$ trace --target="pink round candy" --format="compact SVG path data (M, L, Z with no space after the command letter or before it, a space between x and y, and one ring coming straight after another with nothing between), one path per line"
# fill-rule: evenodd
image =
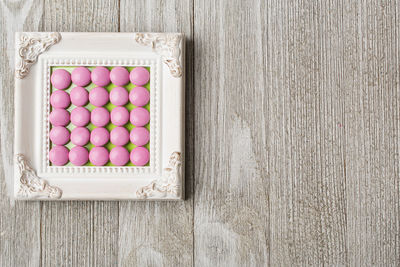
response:
M91 78L92 82L98 86L105 86L109 84L110 82L110 72L107 68L103 67L97 67L91 71Z
M52 128L49 135L52 142L57 145L64 145L69 142L70 138L70 132L65 127L61 126L57 126Z
M130 73L130 81L134 84L140 86L144 85L149 81L150 77L150 75L147 69L143 67L135 67Z
M110 73L110 79L112 83L118 86L122 86L127 84L129 81L129 72L126 68L122 67L116 67L112 69Z
M109 158L109 154L107 149L103 147L95 147L91 149L89 155L89 159L92 164L96 166L102 166L106 164L108 162Z
M87 104L88 100L89 93L88 92L85 88L81 87L78 86L78 87L73 88L70 93L71 102L76 106L83 106Z
M121 106L125 105L128 101L129 97L128 98L128 93L126 89L122 87L116 87L112 89L110 93L110 102L115 105L117 106Z
M71 142L76 145L79 146L83 146L87 144L89 140L90 136L90 133L88 129L84 127L77 127L73 129L71 133Z
M110 115L107 109L106 109L102 107L98 107L94 109L93 109L91 113L91 121L95 126L102 127L108 124L110 120Z
M99 107L105 105L109 100L109 95L107 90L102 87L96 87L91 90L89 94L89 99L90 103L94 105Z
M54 70L51 76L51 82L53 86L57 89L64 89L68 88L71 83L71 76L69 72L63 69L56 69L58 70Z
M65 165L68 161L68 156L69 152L67 148L63 146L59 146L57 145L52 148L49 153L49 159L52 164L57 166L61 166Z
M150 116L149 112L145 108L139 107L138 107L132 110L130 114L130 120L133 125L138 126L142 126L146 125L149 121L150 120Z
M70 96L65 91L57 90L51 94L50 101L52 107L57 108L65 108L69 106L71 102L70 101Z
M129 160L130 156L128 151L126 148L119 146L117 146L112 149L109 156L110 158L111 163L117 166L124 166Z
M111 122L115 125L119 126L123 126L125 124L129 121L129 111L124 107L115 107L111 112Z
M84 86L88 85L91 81L91 74L89 70L85 67L78 67L74 69L71 74L71 78L73 83L79 86Z
M69 153L69 160L73 165L77 166L81 166L87 163L88 162L89 154L86 148L85 148L81 146L76 146L71 149Z
M66 126L70 121L70 115L68 111L64 109L55 108L50 114L49 117L50 122L55 126Z
M110 139L111 143L117 146L123 146L129 142L129 133L127 129L123 127L117 127L113 129L112 130L110 134Z
M150 135L148 130L146 128L142 127L136 127L132 129L130 133L130 141L137 146L143 146L149 142Z
M110 135L107 129L102 127L97 128L93 129L90 135L90 142L95 146L103 146L108 143L110 136Z
M88 124L90 120L90 113L86 108L82 107L75 107L71 112L71 122L76 126L84 126Z
M150 96L149 92L146 88L142 87L134 87L129 94L129 99L132 104L138 106L143 106L147 104L150 98Z
M150 157L149 152L146 148L142 147L137 147L133 149L130 154L130 159L133 164L137 166L142 166L146 165L149 161Z

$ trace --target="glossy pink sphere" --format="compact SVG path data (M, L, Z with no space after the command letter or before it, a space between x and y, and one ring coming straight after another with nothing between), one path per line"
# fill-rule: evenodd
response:
M70 138L70 133L67 128L66 128L62 126L57 126L52 128L49 135L50 139L54 144L59 145L64 145L69 142Z
M57 69L55 70L54 70L51 76L51 82L53 86L57 89L61 89L62 90L68 88L71 83L71 76L69 72L63 69Z
M111 122L115 125L119 126L123 126L125 124L129 121L129 111L124 107L115 107L111 112Z
M87 104L89 98L89 94L87 90L85 88L81 87L78 86L78 87L73 88L70 93L71 102L76 106L83 106Z
M88 129L84 127L77 127L73 129L71 133L71 142L76 145L78 146L82 146L86 145L89 141L90 135L90 133Z
M129 98L128 93L126 89L122 87L116 87L112 89L110 93L110 102L115 105L117 106L121 106L125 105L128 101Z
M110 158L111 163L117 166L124 166L129 160L130 156L128 151L126 148L119 146L117 146L112 149L109 156Z
M130 133L130 141L137 146L143 146L149 142L150 136L149 131L144 127L136 127L132 129Z
M139 86L145 85L149 80L150 79L150 75L147 69L143 67L135 67L130 73L130 79L131 83L132 83Z
M129 72L126 68L122 67L115 67L111 70L110 75L110 79L112 83L118 86L122 86L127 84L129 81Z
M68 111L64 109L60 109L56 108L54 109L53 109L49 116L49 119L52 125L53 124L55 126L66 126L70 121L70 115Z
M81 166L87 163L88 162L89 154L89 153L85 147L80 146L76 146L72 148L69 153L69 160L73 165L77 166Z
M65 165L68 161L69 157L68 158L69 153L68 149L66 147L57 145L52 148L49 153L49 159L52 164L57 166L61 166Z
M150 157L149 152L146 148L142 147L137 147L133 149L130 154L130 159L133 164L137 166L142 166L146 165L149 161Z
M108 103L109 99L109 94L107 90L102 87L96 87L91 90L89 94L89 100L92 105L99 107L104 105Z
M110 135L107 129L102 127L98 127L98 128L93 129L90 135L90 142L95 146L103 146L108 143L109 139L110 139Z
M91 121L95 126L102 127L108 124L110 120L110 115L107 109L106 109L102 107L98 107L94 109L93 109L91 113Z
M91 74L89 70L85 67L78 67L74 69L71 74L71 78L73 83L79 86L84 86L88 85L91 81Z
M129 99L132 104L138 106L142 106L146 105L149 101L150 97L150 93L149 92L146 88L142 87L136 87L132 89L129 94Z
M96 166L102 166L106 164L108 162L109 158L109 154L107 149L103 147L95 147L91 149L89 155L89 159L92 164Z
M105 67L97 67L91 71L91 78L92 82L98 86L105 86L109 84L110 82L110 71Z
M130 120L133 125L138 126L142 126L146 125L149 121L150 119L150 115L147 109L141 107L137 107L132 110L130 114Z
M110 139L111 143L117 146L123 146L129 142L129 133L127 129L123 127L117 127L113 129L112 130L110 134Z
M70 100L70 96L65 91L57 90L52 93L50 98L50 102L53 108L66 108L70 105L71 101Z
M86 108L82 107L75 107L71 112L71 122L76 126L84 126L88 124L90 120L90 113Z

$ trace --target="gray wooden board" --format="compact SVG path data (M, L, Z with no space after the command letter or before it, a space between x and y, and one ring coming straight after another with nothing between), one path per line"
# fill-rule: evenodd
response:
M370 265L393 266L400 266L400 224L399 131L400 90L399 85L399 27L400 17L399 2L386 2L378 5L373 1L367 1L345 9L346 24L344 29L347 34L343 38L344 49L345 67L344 75L345 87L345 149L346 177L348 264L364 266Z
M41 223L42 229L41 239L42 249L41 258L43 266L111 266L117 263L118 257L119 202L99 202L42 202L42 219ZM118 31L119 1L77 1L49 0L44 2L44 13L42 19L42 31L72 31L91 32Z
M151 31L156 32L183 32L188 40L186 59L188 66L186 70L186 83L188 104L187 129L188 136L185 156L186 164L186 202L163 202L155 203L149 202L145 203L139 202L120 202L120 209L119 262L121 266L191 266L193 261L193 210L191 188L193 176L193 142L190 138L193 134L193 104L189 105L193 96L192 69L193 46L191 44L193 28L193 7L190 1L120 1L120 8L121 32Z
M271 238L271 265L298 266L341 266L346 264L346 212L344 148L344 90L342 85L343 65L343 52L341 38L342 20L336 18L341 17L342 7L339 2L320 2L306 1L292 5L276 1L265 6L266 22L265 40L266 52L266 83L269 94L268 103L268 143L270 176Z
M1 1L0 4L1 33L0 38L1 48L0 59L1 63L0 76L0 117L0 151L1 155L0 184L0 215L0 266L39 266L41 257L40 222L41 215L39 202L21 202L15 203L9 197L9 192L12 191L13 159L13 121L14 109L13 111L14 95L13 91L14 83L14 32L23 30L28 31L36 31L41 30L40 26L43 9L42 1L8 2Z
M45 0L11 1L0 0L1 31L0 108L0 178L0 266L323 266L400 266L399 96L399 66L400 8L398 1L284 1L214 1L202 0L180 1L117 1L55 1ZM178 31L186 33L186 202L13 202L9 196L12 176L14 31Z
M195 29L194 33L195 59L195 103L196 107L195 128L195 148L194 239L194 262L196 266L262 266L269 264L269 178L267 162L268 158L266 125L268 96L265 88L264 67L263 25L259 1L195 1Z

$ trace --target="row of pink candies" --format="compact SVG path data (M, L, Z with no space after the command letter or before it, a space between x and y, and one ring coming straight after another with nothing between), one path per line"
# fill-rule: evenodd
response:
M140 86L144 85L150 80L150 75L147 69L143 67L137 67L133 69L130 73L126 68L122 67L115 67L110 71L105 67L98 67L94 68L91 73L86 67L78 67L73 70L71 74L67 71L63 69L57 69L52 73L51 80L52 85L57 89L63 90L69 87L71 83L71 79L74 84L81 86L86 86L92 81L95 85L100 86L104 86L109 85L110 81L114 84L118 86L122 86L128 84L130 80L134 85Z
M83 127L77 127L72 130L71 135L67 128L60 126L54 126L50 132L50 139L54 145L63 145L67 144L70 140L73 144L78 146L82 146L86 145L90 141L95 146L102 146L106 145L110 140L113 145L119 146L124 146L130 141L137 146L142 146L146 145L149 141L149 133L147 129L143 127L136 127L129 133L127 129L123 127L117 127L111 130L111 134L107 129L103 127L99 127L94 129L90 132L87 128Z
M143 87L137 87L133 88L129 94L125 88L121 87L114 87L109 94L106 89L102 87L95 87L89 92L83 87L78 86L71 90L70 94L62 90L57 90L52 93L50 100L51 105L55 108L59 108L64 109L68 107L71 103L78 107L85 106L89 102L93 105L99 107L103 106L109 102L117 106L124 106L129 101L136 106L143 106L147 104L150 98L150 95L147 89Z
M94 147L88 152L87 148L80 146L75 146L69 151L65 146L57 145L50 150L49 156L50 160L54 165L59 166L63 166L69 161L73 164L77 166L81 166L86 164L90 160L91 163L96 166L103 166L109 161L113 164L117 166L123 166L127 164L129 160L136 166L143 166L147 164L150 157L149 152L146 148L142 147L137 147L133 149L130 153L125 147L119 146L112 148L110 154L105 147L99 146Z
M111 120L112 124L119 126L123 126L130 121L133 125L138 126L143 126L147 124L150 119L150 115L147 109L140 107L135 108L130 112L124 107L116 107L111 110L111 115L108 110L102 107L98 107L90 111L83 107L77 107L72 110L70 115L68 111L64 109L54 109L50 114L49 119L53 126L67 126L70 122L74 125L79 127L84 126L91 122L98 127L102 127L108 124Z
M110 80L115 84L121 86L126 84L130 81L137 85L145 85L149 79L149 73L145 68L137 67L129 73L124 67L114 67L111 72L105 67L97 67L91 73L86 67L79 67L74 69L71 76L66 70L59 69L53 72L51 79L53 86L59 90L54 92L51 97L51 103L54 109L50 115L50 120L54 126L50 133L50 138L56 146L50 151L50 159L54 165L65 165L69 160L75 165L85 165L89 159L94 165L101 166L107 163L109 158L114 165L121 166L126 164L130 158L133 164L140 166L147 164L149 157L148 149L142 147L138 147L132 150L130 156L128 151L123 147L129 140L137 146L143 146L149 142L149 132L143 126L149 122L149 112L143 108L136 108L129 113L125 107L115 107L111 113L111 120L114 125L121 126L127 123L130 117L131 123L137 126L130 133L123 127L116 127L110 133L103 126L109 123L110 113L104 108L98 107L105 105L109 100L108 91L101 87L96 87L88 94L85 88L79 86L86 86L92 80L96 85L103 86L109 84ZM129 99L135 106L142 106L148 103L150 97L146 88L136 86L129 95ZM124 87L115 87L110 94L110 102L118 106L125 105L128 101L128 93ZM91 113L81 106L85 105L88 100L97 107ZM60 90L68 88L72 80L78 86L71 90L71 97L65 92ZM113 144L117 145L108 155L108 150L103 147L110 139ZM69 131L64 126L68 124L71 119L72 123L78 127L73 130L70 137ZM97 127L90 133L84 126L88 124L90 119ZM91 150L89 154L84 146L89 140L89 135L91 143L97 146ZM69 142L69 138L76 146L69 152L63 145ZM68 107L71 102L78 107L73 110L70 117L68 112L64 108Z

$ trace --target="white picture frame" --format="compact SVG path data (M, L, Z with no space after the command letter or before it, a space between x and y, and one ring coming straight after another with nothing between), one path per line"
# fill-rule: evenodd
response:
M58 32L22 32L16 34L15 104L14 181L14 197L18 200L184 200L184 47L184 36L180 33L80 33ZM127 166L118 167L110 166L51 166L48 159L49 145L49 120L50 66L146 66L150 68L150 165L145 167Z

